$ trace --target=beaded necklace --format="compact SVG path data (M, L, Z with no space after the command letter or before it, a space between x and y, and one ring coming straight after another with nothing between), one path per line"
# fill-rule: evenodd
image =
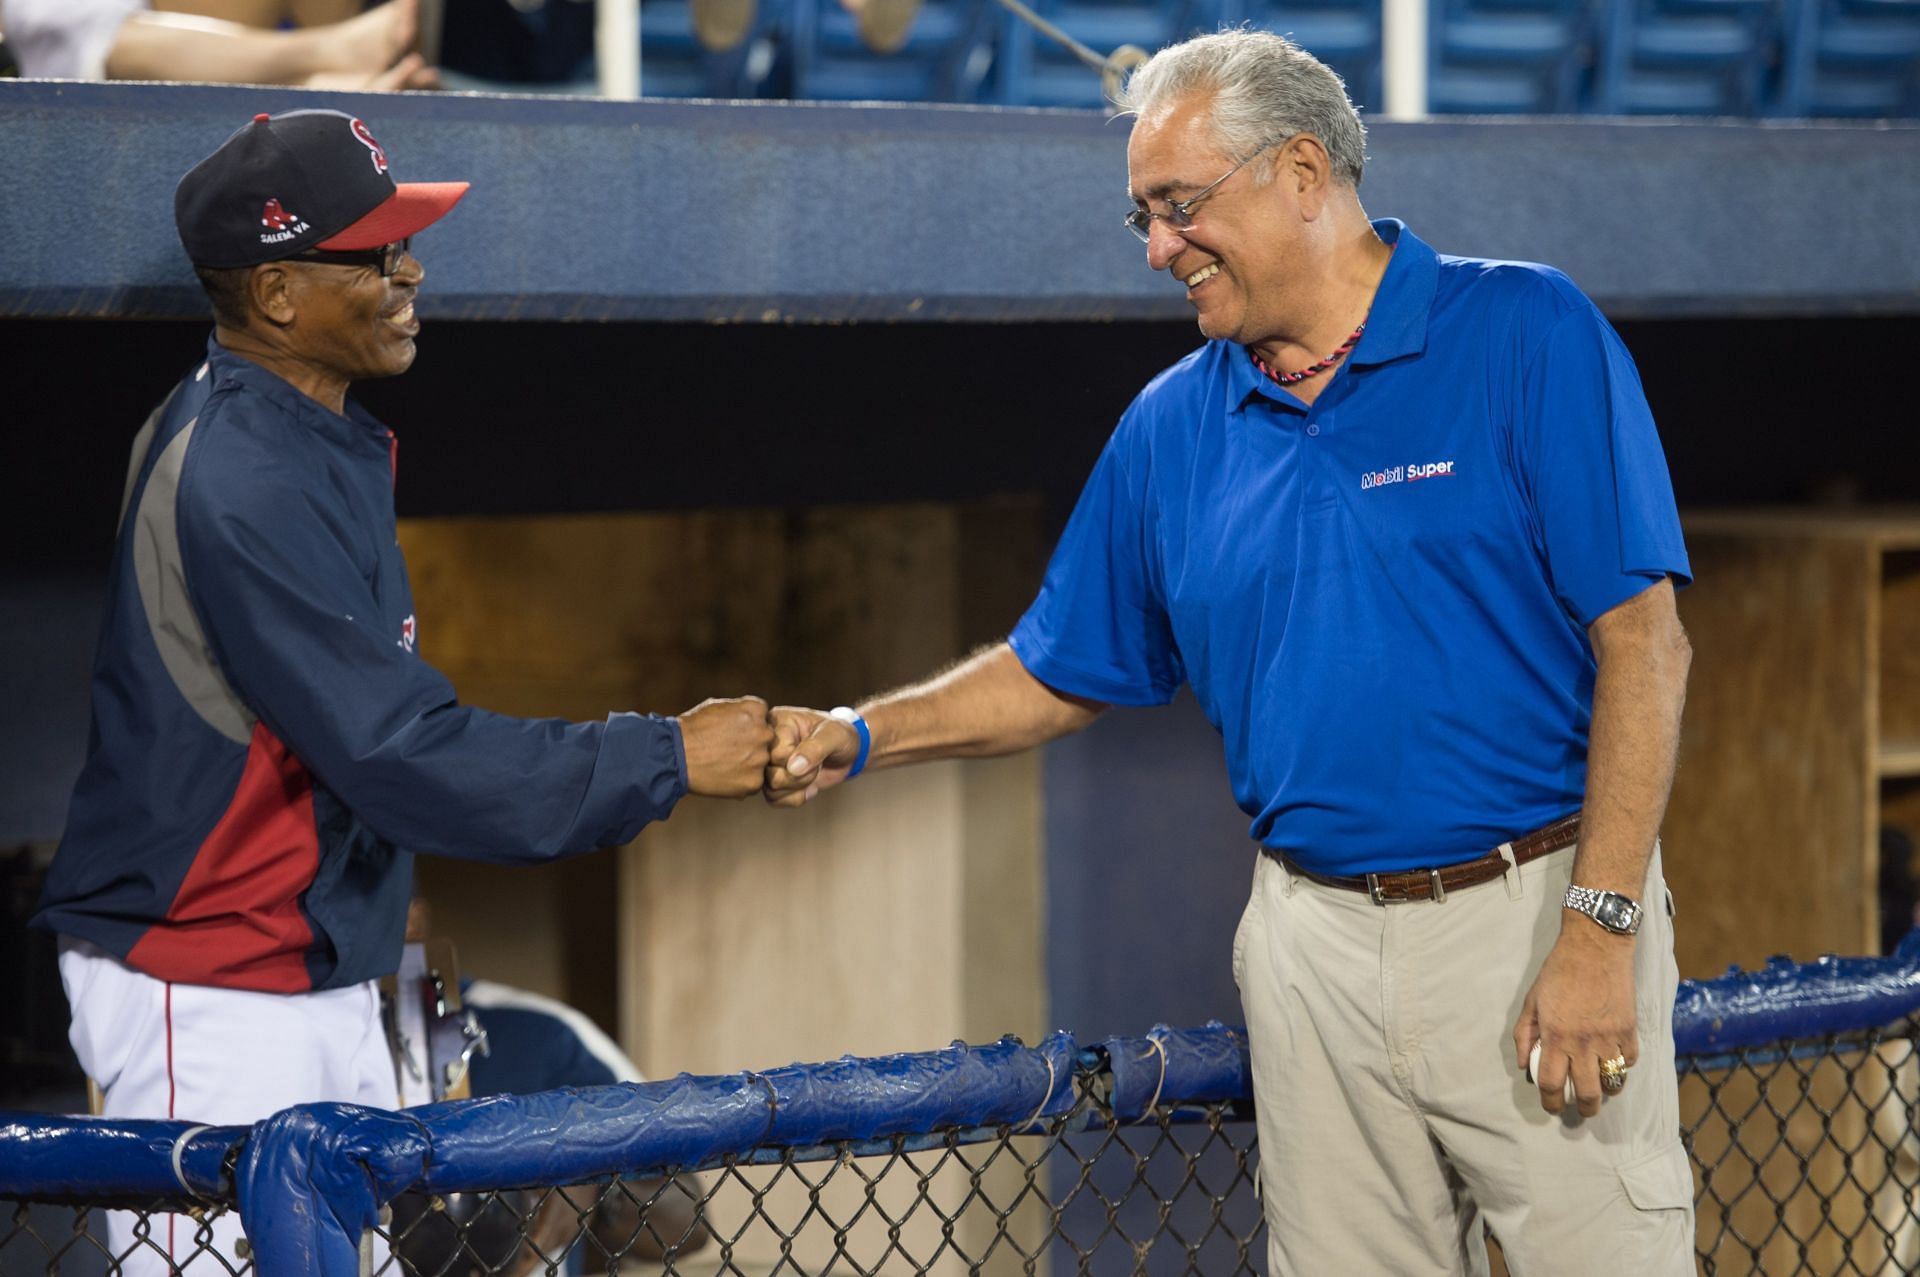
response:
M1357 345L1365 330L1367 323L1363 320L1342 345L1326 358L1296 372L1280 372L1271 367L1248 347L1248 354L1259 370L1279 385L1291 386L1332 368Z

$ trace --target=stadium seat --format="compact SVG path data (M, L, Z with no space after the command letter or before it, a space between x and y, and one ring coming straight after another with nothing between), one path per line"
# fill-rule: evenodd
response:
M1381 7L1379 3L1350 0L1222 0L1221 22L1231 25L1246 24L1288 36L1341 75L1354 102L1365 111L1378 112L1383 102L1381 59Z
M1684 114L1750 116L1761 114L1779 64L1779 24L1775 0L1614 0L1605 35L1595 109L1608 114Z
M1437 114L1633 114L1920 117L1920 0L1430 0L1428 109ZM712 55L694 37L689 0L644 0L642 31L643 91L649 96L778 97L1094 108L1106 106L1099 74L1063 46L992 0L925 0L904 47L884 56L867 48L840 0L761 0L753 32L739 49ZM1342 74L1356 103L1376 112L1383 102L1380 0L1026 0L1043 17L1101 56L1127 44L1151 51L1190 35L1243 24L1288 35Z
M1434 0L1429 25L1429 109L1435 113L1500 113L1569 114L1583 109L1587 100L1594 45L1593 17L1583 0Z
M691 6L687 0L644 0L641 19L641 91L647 97L751 98L764 95L769 32L779 16L767 0L762 0L753 31L738 48L718 54L707 51L694 35Z
M1772 113L1787 116L1911 117L1920 114L1920 0L1792 0L1791 36L1780 94Z
M994 0L923 0L905 44L894 53L876 54L862 42L853 16L836 0L789 0L791 20L787 28L792 58L792 97L809 99L926 102L977 102L997 56L996 39L1000 9Z
M1027 0L1036 13L1103 57L1127 43L1151 52L1177 40L1216 29L1221 19L1217 0ZM1002 104L1099 108L1106 106L1100 74L1062 45L1010 12L1003 11L999 20L1003 58L994 78L991 99Z

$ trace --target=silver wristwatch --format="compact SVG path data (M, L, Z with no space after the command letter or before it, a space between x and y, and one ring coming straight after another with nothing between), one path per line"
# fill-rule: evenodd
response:
M1569 885L1562 906L1588 916L1600 926L1615 934L1632 935L1639 929L1643 914L1641 905L1629 897L1614 892Z

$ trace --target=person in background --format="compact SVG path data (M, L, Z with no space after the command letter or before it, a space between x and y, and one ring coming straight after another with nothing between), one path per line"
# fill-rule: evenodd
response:
M141 0L0 0L0 26L24 79L147 80L285 85L348 91L392 91L435 88L438 75L415 48L419 30L419 0L396 0L337 20L290 30L264 30L250 24L192 12L194 0L175 0L174 12ZM293 11L316 17L351 11L339 2L289 0Z
M697 1176L624 1178L616 1184L492 1194L443 1194L437 1207L428 1195L414 1190L396 1197L388 1230L399 1258L419 1274L505 1274L512 1277L545 1270L546 1261L565 1252L567 1273L635 1271L671 1256L677 1261L708 1248L714 1238L700 1211L705 1190ZM646 1081L639 1068L589 1016L557 999L490 980L459 977L463 1037L485 1042L468 1057L466 1082L473 1098ZM409 1105L427 1101L431 1087L426 1076L438 1065L427 1043L397 1040L394 1047L403 1097ZM407 915L407 943L426 946L432 927L432 910L425 897L416 895ZM418 997L422 991L404 988L405 976L395 996Z

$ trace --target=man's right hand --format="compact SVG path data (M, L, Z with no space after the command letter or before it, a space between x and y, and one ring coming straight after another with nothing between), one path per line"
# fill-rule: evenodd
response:
M706 797L743 798L760 792L771 760L774 733L766 702L756 696L726 699L709 699L678 716L687 766L689 792Z
M770 713L777 739L765 774L764 795L769 804L782 807L801 806L821 791L844 782L859 754L859 736L853 727L818 710L782 705Z

